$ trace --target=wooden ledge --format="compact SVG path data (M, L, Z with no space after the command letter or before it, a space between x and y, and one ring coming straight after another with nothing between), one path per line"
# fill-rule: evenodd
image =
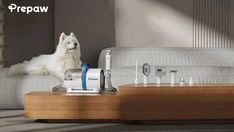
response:
M189 85L181 86L177 85L173 86L168 85L158 86L151 84L147 86L141 85L125 85L119 86L117 94L104 93L92 96L69 94L62 92L55 93L51 92L32 92L25 95L25 116L34 119L74 119L87 120L91 119L116 120L189 120L234 120L234 84L221 85L201 85L187 86Z

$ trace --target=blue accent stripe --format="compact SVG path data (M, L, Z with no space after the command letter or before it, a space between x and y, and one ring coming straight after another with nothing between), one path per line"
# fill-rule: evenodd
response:
M83 90L87 90L86 79L86 75L89 68L91 67L90 64L84 63L82 65L82 75L81 80L82 78L81 82L82 80L82 86Z

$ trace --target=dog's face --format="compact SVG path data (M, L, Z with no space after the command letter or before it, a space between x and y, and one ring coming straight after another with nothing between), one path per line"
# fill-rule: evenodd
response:
M71 35L65 35L63 32L60 36L59 44L60 44L65 48L66 52L77 52L75 51L80 50L80 46L79 42L74 34L74 33L69 34Z

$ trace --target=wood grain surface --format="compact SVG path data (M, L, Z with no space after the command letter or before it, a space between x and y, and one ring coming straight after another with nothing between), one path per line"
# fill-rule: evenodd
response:
M225 120L234 119L234 84L207 85L179 86L180 85L171 86L166 84L161 86L157 86L153 84L148 85L125 85L119 86L117 94L109 93L105 93L91 96L89 95L81 95L69 94L61 92L56 93L50 92L32 92L25 95L25 116L34 119L102 119L137 120L215 120Z
M57 93L51 92L32 92L25 95L25 116L29 118L36 119L118 119L119 115L118 113L119 111L119 107L118 109L119 104L118 99L115 94L110 94L112 93L107 94L91 95L81 95L69 94L61 92Z
M207 119L205 120L214 119L234 119L234 85L229 84L225 85L199 85L187 86L189 85L179 86L180 85L172 86L168 85L158 86L152 84L147 86L141 85L124 85L120 87L118 94L121 95L120 102L120 118L130 120L200 120Z

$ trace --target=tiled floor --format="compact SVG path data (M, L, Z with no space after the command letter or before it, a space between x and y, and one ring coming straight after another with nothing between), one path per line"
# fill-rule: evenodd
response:
M190 132L190 131L194 132L198 131L199 132L234 132L234 124L228 123L230 124L181 124L183 123L175 124L158 124L154 123L154 124L150 123L148 124L144 123L140 124L126 123L42 123L36 122L33 120L31 120L24 118L22 110L1 110L0 113L0 132L15 132L19 131L28 132L33 132L37 131L44 132L50 131L54 132L69 131L75 131L73 132L82 131L89 132L93 131L102 132L118 131L125 132L143 132L147 131L152 132L174 132L172 131L179 132Z

